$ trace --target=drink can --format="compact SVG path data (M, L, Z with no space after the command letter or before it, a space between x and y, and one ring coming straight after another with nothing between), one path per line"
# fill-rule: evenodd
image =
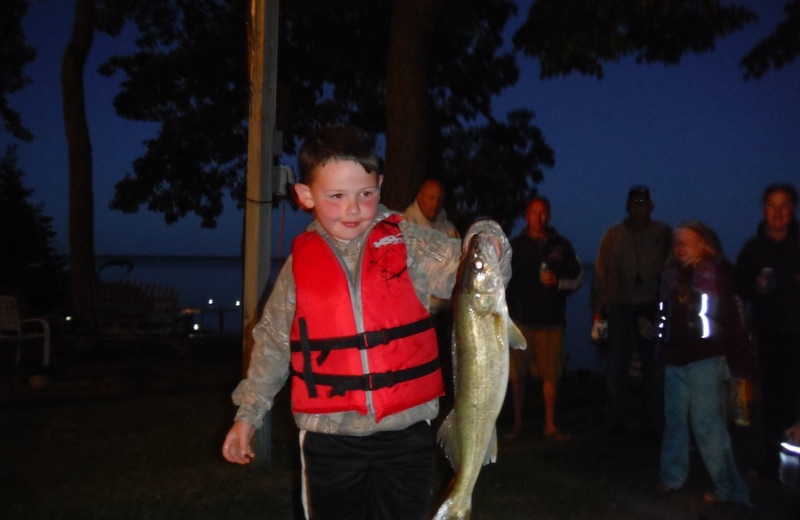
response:
M731 404L733 419L734 423L738 426L748 426L751 424L750 417L750 409L751 389L750 384L747 380L735 378L732 382L731 395L732 402Z

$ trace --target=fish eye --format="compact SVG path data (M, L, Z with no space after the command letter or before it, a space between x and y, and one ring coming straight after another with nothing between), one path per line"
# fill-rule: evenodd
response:
M479 260L476 260L474 264L475 268L479 270L482 270L484 266L483 262Z

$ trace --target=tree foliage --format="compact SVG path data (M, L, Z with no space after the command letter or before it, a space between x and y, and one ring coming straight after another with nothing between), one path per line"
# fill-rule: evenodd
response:
M27 44L24 31L22 27L22 20L26 14L30 5L27 0L4 0L0 5L0 62L0 112L5 128L10 134L23 141L29 141L33 140L33 133L23 125L20 114L10 106L8 95L19 91L32 82L31 78L23 73L24 66L35 59L36 53L35 49Z
M462 231L472 219L479 216L496 219L507 231L512 228L515 220L522 214L534 186L543 180L543 167L552 167L555 161L554 152L546 143L541 130L531 124L534 115L531 111L521 109L509 113L505 122L493 120L485 125L453 129L446 138L450 144L443 155L434 163L434 171L441 172L441 178L446 185L454 187L451 197L456 203L448 215ZM517 172L527 172L519 176Z
M63 259L56 253L53 243L55 233L52 228L52 218L45 215L42 206L29 202L34 190L25 188L23 182L24 173L17 166L17 146L8 146L0 160L0 241L3 245L3 253L0 257L0 293L16 295L32 314L51 311L61 303L65 289Z
M794 62L795 58L800 54L800 0L793 0L784 5L785 17L773 33L760 42L742 59L741 64L745 71L745 78L759 79L770 69L779 70L785 66Z
M392 0L297 0L281 2L278 69L278 126L284 133L284 152L293 154L303 137L324 123L351 124L387 137L387 179L383 196L393 209L404 209L424 176L442 177L455 213L466 221L478 214L491 216L509 226L524 211L524 203L555 159L530 111L514 111L501 122L492 114L492 99L519 79L514 49L505 46L501 35L517 4L509 0L416 0L397 6ZM112 58L100 70L107 75L123 73L122 90L114 102L120 116L162 123L158 136L146 142L147 150L117 187L112 207L131 213L143 206L163 213L170 223L193 211L199 215L203 226L214 227L227 191L241 204L244 191L247 122L246 3L239 0L137 2L133 0L104 0L100 16L102 30L117 33L127 19L135 22L140 34L137 54ZM543 79L574 72L602 77L604 64L632 54L640 63L677 63L685 53L713 50L715 40L755 19L755 14L739 6L722 6L717 0L535 0L513 41L516 48L539 61ZM399 31L415 9L419 11L421 32ZM424 84L424 99L408 93L411 84ZM425 55L415 61L408 59L413 47ZM402 18L393 8L403 7ZM409 80L402 88L395 82Z
M100 69L104 74L125 73L122 89L114 103L119 114L130 119L161 122L159 135L146 143L148 152L134 162L134 171L118 184L112 207L133 213L141 206L164 213L167 222L173 222L193 211L202 217L204 226L214 227L226 190L242 201L246 147L247 89L243 1L162 2L160 10L145 10L136 2L114 2L106 0L103 27L109 31L119 30L121 19L133 19L140 33L137 54L112 58ZM284 132L285 153L293 154L304 136L326 123L354 124L376 135L386 132L386 97L387 59L393 3L387 0L298 0L282 3L278 68L279 93L278 124ZM468 128L478 129L477 120L496 126L491 113L491 98L517 81L518 71L512 51L501 51L501 32L516 6L510 1L447 0L435 24L428 71L403 70L404 74L424 73L430 146L422 167L445 177L440 158ZM397 174L407 195L394 205L398 209L409 202L424 171ZM501 173L530 179L522 185L531 187L536 179L536 164L525 169ZM533 133L532 117L509 127ZM521 207L506 207L494 213L521 211ZM481 146L502 146L486 137ZM462 212L473 211L465 205Z
M603 77L603 63L619 61L623 57L633 55L638 63L662 62L666 64L677 64L683 55L689 52L697 53L712 50L716 39L735 32L756 19L755 13L737 5L723 6L719 0L688 0L674 1L652 0L537 0L530 8L526 21L513 37L514 44L527 55L536 58L540 64L540 77L547 78L574 73Z
M119 33L126 19L133 19L140 33L136 43L140 50L131 56L114 57L101 67L100 72L109 75L121 69L126 75L121 91L113 102L118 114L132 120L161 122L158 136L146 142L147 152L133 163L135 175L127 175L118 185L110 207L133 213L144 203L150 210L163 213L167 222L171 224L192 211L200 216L204 227L215 227L217 218L222 211L225 189L243 197L247 129L246 8L246 2L221 2L209 0L186 2L144 2L107 0L99 13L99 28L112 34Z

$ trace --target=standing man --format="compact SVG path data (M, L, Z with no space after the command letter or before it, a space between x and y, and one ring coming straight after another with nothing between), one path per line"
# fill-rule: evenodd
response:
M404 215L408 220L421 226L433 228L453 238L461 238L455 226L451 222L447 220L446 212L443 208L444 202L444 191L443 186L438 180L430 178L424 181L420 187L416 198L406 209Z
M607 426L612 433L625 429L630 411L628 391L632 354L637 349L641 362L643 405L643 426L646 434L657 435L663 421L663 399L660 372L654 357L655 336L653 326L653 319L659 292L660 274L671 247L671 229L668 225L650 218L654 206L648 187L635 185L629 191L626 203L628 218L608 229L602 237L596 260L591 293L593 321L607 320L608 353L607 380Z
M790 183L768 185L762 196L764 220L759 224L756 236L747 241L737 259L735 271L738 290L747 305L757 341L763 404L764 463L762 474L773 478L777 475L778 455L778 444L785 430L794 424L800 416L800 231L797 220L798 192Z
M441 182L430 177L422 183L418 191L416 199L406 208L404 215L407 220L423 227L432 228L452 238L460 238L460 235L453 223L447 220L446 212L443 208L444 202L444 189ZM452 323L451 300L430 296L429 308L434 320L436 334L439 347L439 355L446 388L446 395L443 405L449 406L454 395L452 372L453 371L451 350L452 334Z
M566 296L579 288L582 282L582 267L571 243L553 228L548 226L551 218L550 204L547 198L536 196L528 204L526 210L527 227L521 234L512 240L512 277L507 292L507 300L510 316L526 338L528 347L524 350L512 349L509 376L512 387L514 410L514 429L505 437L514 439L522 433L522 416L528 371L535 365L534 375L541 378L545 414L544 435L555 440L565 440L569 437L559 430L555 422L555 410L558 382L562 376L564 363L563 340L565 325Z

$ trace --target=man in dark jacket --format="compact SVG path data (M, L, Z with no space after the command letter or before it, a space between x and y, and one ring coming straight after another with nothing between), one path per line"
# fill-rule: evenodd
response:
M757 342L763 402L765 455L764 474L774 477L777 473L778 444L784 431L800 418L800 232L796 215L798 204L798 191L789 183L768 186L762 197L764 220L759 224L757 234L744 245L737 260L735 273L738 291L745 302Z
M530 368L535 365L535 375L541 378L545 413L544 436L563 441L568 437L557 428L554 417L558 382L563 372L563 335L565 323L566 296L577 289L582 281L582 267L570 242L548 226L551 217L549 200L543 197L535 197L528 204L526 210L527 228L512 241L512 276L507 293L507 301L510 315L525 336L528 345L526 350L514 350L511 354L510 380L512 385L515 426L508 438L518 437L522 430L522 414L525 391L525 381Z

